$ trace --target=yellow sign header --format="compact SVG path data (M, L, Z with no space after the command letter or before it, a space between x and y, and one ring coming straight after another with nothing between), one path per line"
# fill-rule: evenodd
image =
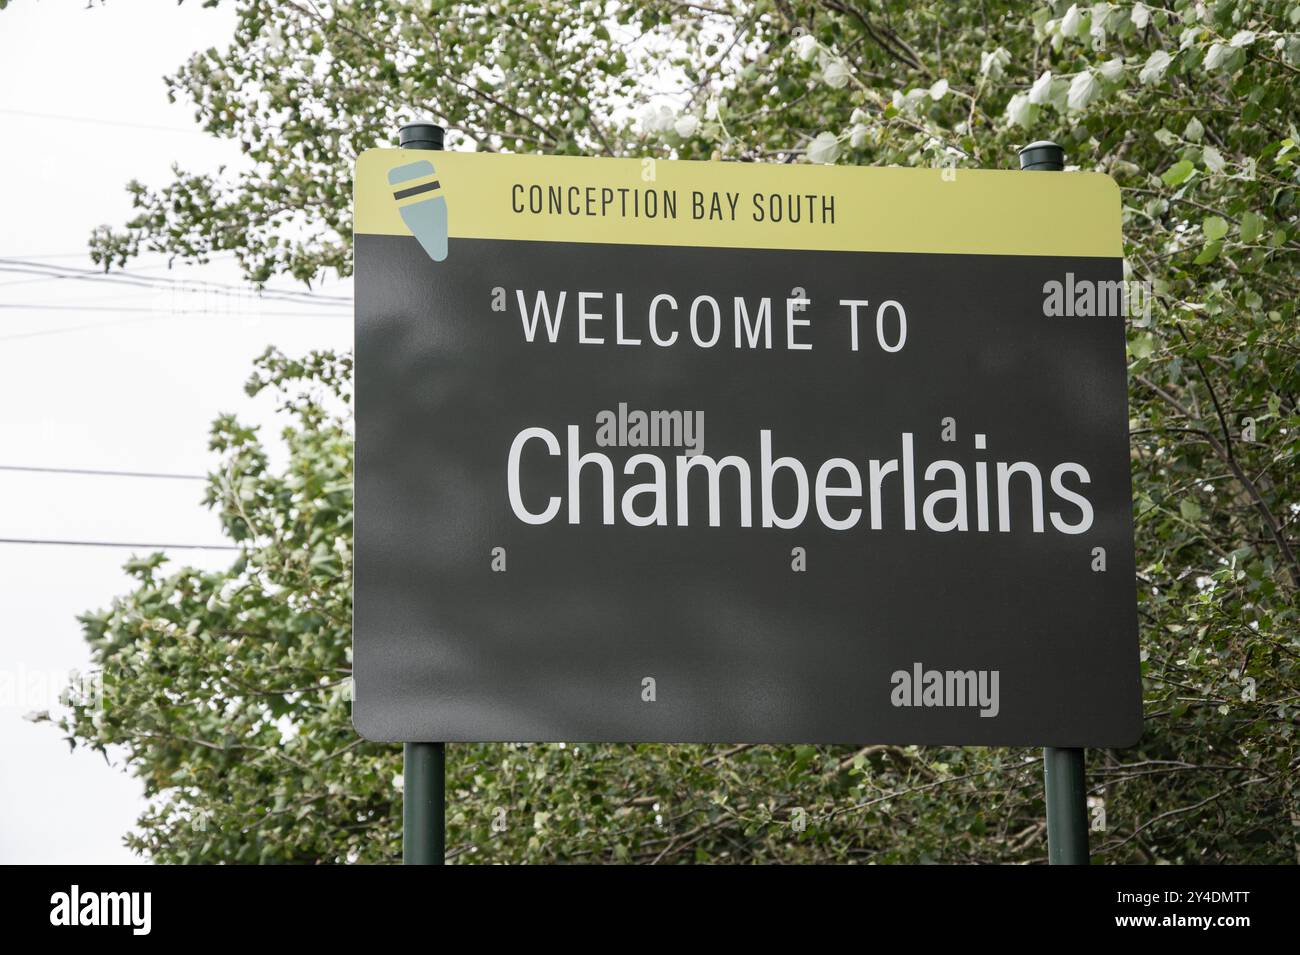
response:
M1099 173L1050 174L1002 171L588 158L373 149L358 156L355 179L355 232L374 235L415 235L436 260L447 255L447 238L757 249L1097 257L1122 256L1119 189L1109 177Z

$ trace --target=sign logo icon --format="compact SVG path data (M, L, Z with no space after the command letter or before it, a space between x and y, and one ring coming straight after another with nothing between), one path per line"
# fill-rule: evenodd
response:
M438 262L445 260L448 253L448 217L447 206L433 164L427 160L419 160L396 167L388 172L388 181L391 186L400 186L392 193L404 222L432 260Z

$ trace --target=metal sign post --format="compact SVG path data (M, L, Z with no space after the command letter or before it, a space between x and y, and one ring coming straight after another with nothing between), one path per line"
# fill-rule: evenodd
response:
M404 743L403 864L438 865L445 861L445 743L411 743Z
M1089 841L1086 807L1085 770L1084 752L1082 748L1044 747L1045 798L1048 829L1049 864L1084 865L1089 864Z
M406 742L404 746L403 777L403 864L424 865L442 865L445 860L445 744L441 742ZM399 129L400 148L416 150L443 150L444 130L433 123L412 123Z
M1089 856L1084 749L1044 747L1044 776L1050 864L1087 865ZM1025 171L1064 171L1064 149L1051 141L1037 141L1019 150L1020 168Z

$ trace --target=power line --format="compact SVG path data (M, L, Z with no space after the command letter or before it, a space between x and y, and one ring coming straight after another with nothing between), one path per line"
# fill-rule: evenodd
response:
M7 258L24 258L28 260L62 259L77 258L86 258L90 255L89 250L85 249L75 252L68 252L41 254L26 253L21 256L14 254L5 255L0 257Z
M79 251L70 251L40 254L24 252L18 253L0 253L0 259L17 260L36 263L43 260L62 259L88 259L91 254L89 248L84 248ZM235 252L231 250L206 253L206 258L211 259L228 258L234 256ZM155 265L133 266L136 270L147 269L169 268L174 267L166 261ZM140 253L137 257L142 259L146 256L164 256L174 258L167 253L148 250Z
M136 543L63 539L23 538L0 538L0 544L95 547L146 550L190 549L195 550L240 550L237 545L156 543ZM164 472L153 472L84 468L69 468L13 465L0 465L0 471L36 473L54 473L74 475L181 480L207 480L207 476Z
M0 261L9 265L30 267L72 274L80 274L95 278L132 277L129 273L112 273L96 268L83 268L61 265L40 261L38 257L0 256ZM349 296L332 296L310 290L282 289L265 289L264 292L338 301L353 301ZM201 284L223 288L247 291L247 286L228 283L213 282L204 280ZM175 279L158 276L137 276L144 281L178 283L189 281L184 279ZM214 256L234 253L216 252ZM149 266L155 268L161 266Z
M267 289L255 290L243 285L161 276L149 276L127 273L112 273L94 269L77 268L18 258L0 257L0 272L41 276L37 281L68 279L156 289L174 289L185 292L220 294L230 294L267 300L342 306L354 304L352 297L289 289Z
M42 119L147 130L191 134L204 134L205 130L188 128L129 122L90 117L67 115L15 109L2 108L0 114L14 115L29 118Z
M241 285L133 274L109 274L93 269L82 269L11 257L0 257L0 271L42 276L29 281L51 281L65 278L122 287L131 287L182 294L197 294L255 303L244 309L92 305L0 302L0 311L7 310L130 313L145 315L212 315L260 317L315 317L346 315L340 310L353 304L350 297L326 295L318 292L268 289L255 291ZM0 335L0 341L62 334L149 320L140 318ZM260 307L263 302L318 307L320 312L270 311ZM17 282L0 285L24 284Z
M61 311L116 312L127 312L164 315L210 315L215 314L280 317L319 317L326 315L333 317L349 317L347 313L337 313L301 311L226 310L215 308L183 309L156 308L143 306L110 306L8 303L0 302L0 309L19 310ZM21 334L13 337L25 337Z
M36 466L0 465L0 471L42 473L54 473L78 475L185 480L196 480L205 481L209 478L205 475L200 475L158 472L148 472L106 469L72 468Z
M57 274L55 270L69 270L74 267L60 266L53 262L36 260L55 258L59 256L17 258L12 256L0 256L0 261L18 262L25 266L31 266L34 270L29 273L24 269L5 267L1 271L39 275L43 277L0 282L0 287L6 287L33 284L75 277L71 275ZM140 273L161 270L170 270L175 267L171 261L152 264L133 264L129 270L124 268L110 274L98 269L87 270L102 279L140 278L146 281L181 283L192 281L207 281L144 275ZM89 259L89 251L61 257ZM207 257L208 261L235 253L215 253ZM289 294L293 294L292 290L284 290Z
M240 550L241 548L235 545L194 544L142 543L131 543L102 541L13 538L0 538L0 544L72 546L136 549L137 550L169 550L180 549L203 550Z
M62 334L83 330L101 329L157 320L152 316L139 317L91 323L5 335L0 335L0 341L5 341Z

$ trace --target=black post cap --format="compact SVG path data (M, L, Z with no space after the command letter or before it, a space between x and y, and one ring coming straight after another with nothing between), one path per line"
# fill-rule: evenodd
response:
M1056 143L1044 140L1034 142L1025 146L1019 150L1020 170L1063 171L1065 163L1065 156L1064 149Z
M414 122L402 126L399 130L399 144L401 148L432 150L442 150L444 146L444 128L431 122Z

